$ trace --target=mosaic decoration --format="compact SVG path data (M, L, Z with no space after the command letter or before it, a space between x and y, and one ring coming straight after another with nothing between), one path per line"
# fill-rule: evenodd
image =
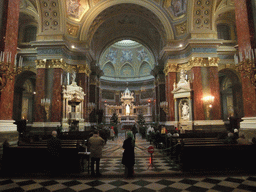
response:
M122 55L120 61L123 62L128 62L126 61L131 62L132 60L133 54L131 50L122 50Z
M151 71L154 67L154 58L151 52L144 46L134 41L124 41L126 40L115 43L111 46L105 50L100 58L100 67L104 73L108 77L112 77L116 78L121 77L141 77L150 76Z
M140 62L145 61L149 62L149 59L148 54L144 48L142 48L142 49L138 51L138 53L137 57Z
M167 8L172 14L173 15L176 17L178 17L186 13L187 7L187 0L166 0L165 4Z
M106 54L105 59L105 60L110 61L114 64L116 64L117 58L117 50L116 50L112 48L110 48L108 53Z
M67 11L67 15L76 19L79 19L83 14L84 13L89 9L89 3L88 1L90 0L86 0L80 1L82 0L66 0Z

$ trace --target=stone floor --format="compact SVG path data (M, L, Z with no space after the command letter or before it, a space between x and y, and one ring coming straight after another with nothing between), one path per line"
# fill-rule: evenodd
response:
M243 192L250 191L256 191L256 176L252 175L243 175L209 174L205 175L201 174L186 174L181 172L176 165L169 161L169 158L164 156L161 151L156 149L153 156L153 166L150 166L150 154L146 151L150 143L143 139L138 134L136 141L135 156L136 154L135 175L133 179L124 179L124 168L121 162L122 152L123 154L122 144L126 134L119 134L119 137L112 141L108 141L103 150L103 157L100 164L102 176L97 178L92 178L86 171L78 174L70 175L65 175L53 178L43 174L35 175L24 175L21 177L17 176L8 178L4 177L0 177L0 191L11 191L15 192L24 191L51 191L62 192L83 191L98 192L102 191L113 192L118 192L135 191L133 192L156 191L164 192L171 191L193 191L197 192L206 191L224 191L222 192L235 191Z

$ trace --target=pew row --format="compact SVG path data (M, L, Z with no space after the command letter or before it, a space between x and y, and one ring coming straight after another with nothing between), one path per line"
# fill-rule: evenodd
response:
M180 166L183 171L215 171L222 172L220 171L233 172L250 172L255 173L256 168L255 163L256 158L254 153L256 149L256 145L239 145L235 144L233 145L225 144L221 144L195 145L197 144L191 145L186 145L181 146L179 161Z

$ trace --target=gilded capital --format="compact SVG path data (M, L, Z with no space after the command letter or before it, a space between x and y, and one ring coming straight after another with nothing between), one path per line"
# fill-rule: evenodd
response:
M218 67L218 64L220 60L218 57L209 57L208 60L209 62L209 66L214 66Z
M192 67L199 67L203 66L203 60L205 60L201 57L194 57L189 61L189 65Z
M43 60L35 60L36 68L36 69L41 68L46 68L46 60L45 59Z
M88 64L84 65L79 65L77 66L78 70L78 73L84 73L88 76L89 76L91 72L90 68Z
M63 59L52 59L50 65L47 67L51 68L55 68L55 69L59 68L64 69L65 65L65 61L64 63Z
M169 72L177 72L178 64L174 63L167 63L165 66L164 70L163 70L166 76L167 76Z

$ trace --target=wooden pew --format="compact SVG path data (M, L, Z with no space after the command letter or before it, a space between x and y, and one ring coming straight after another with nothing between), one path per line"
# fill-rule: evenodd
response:
M16 173L23 173L34 172L32 173L40 172L44 172L48 170L51 162L50 156L47 147L47 141L43 141L36 143L24 144L21 146L5 148L3 156L4 157L3 164L4 162L5 171ZM62 146L60 154L60 160L59 165L62 171L67 173L70 172L80 172L80 160L81 156L78 154L77 141L69 142L71 141L62 141Z
M236 172L250 172L255 173L255 161L256 159L254 154L256 147L255 145L241 145L233 144L235 145L221 144L213 144L203 145L185 145L181 147L180 160L180 166L183 171L216 171L223 172L221 171Z

